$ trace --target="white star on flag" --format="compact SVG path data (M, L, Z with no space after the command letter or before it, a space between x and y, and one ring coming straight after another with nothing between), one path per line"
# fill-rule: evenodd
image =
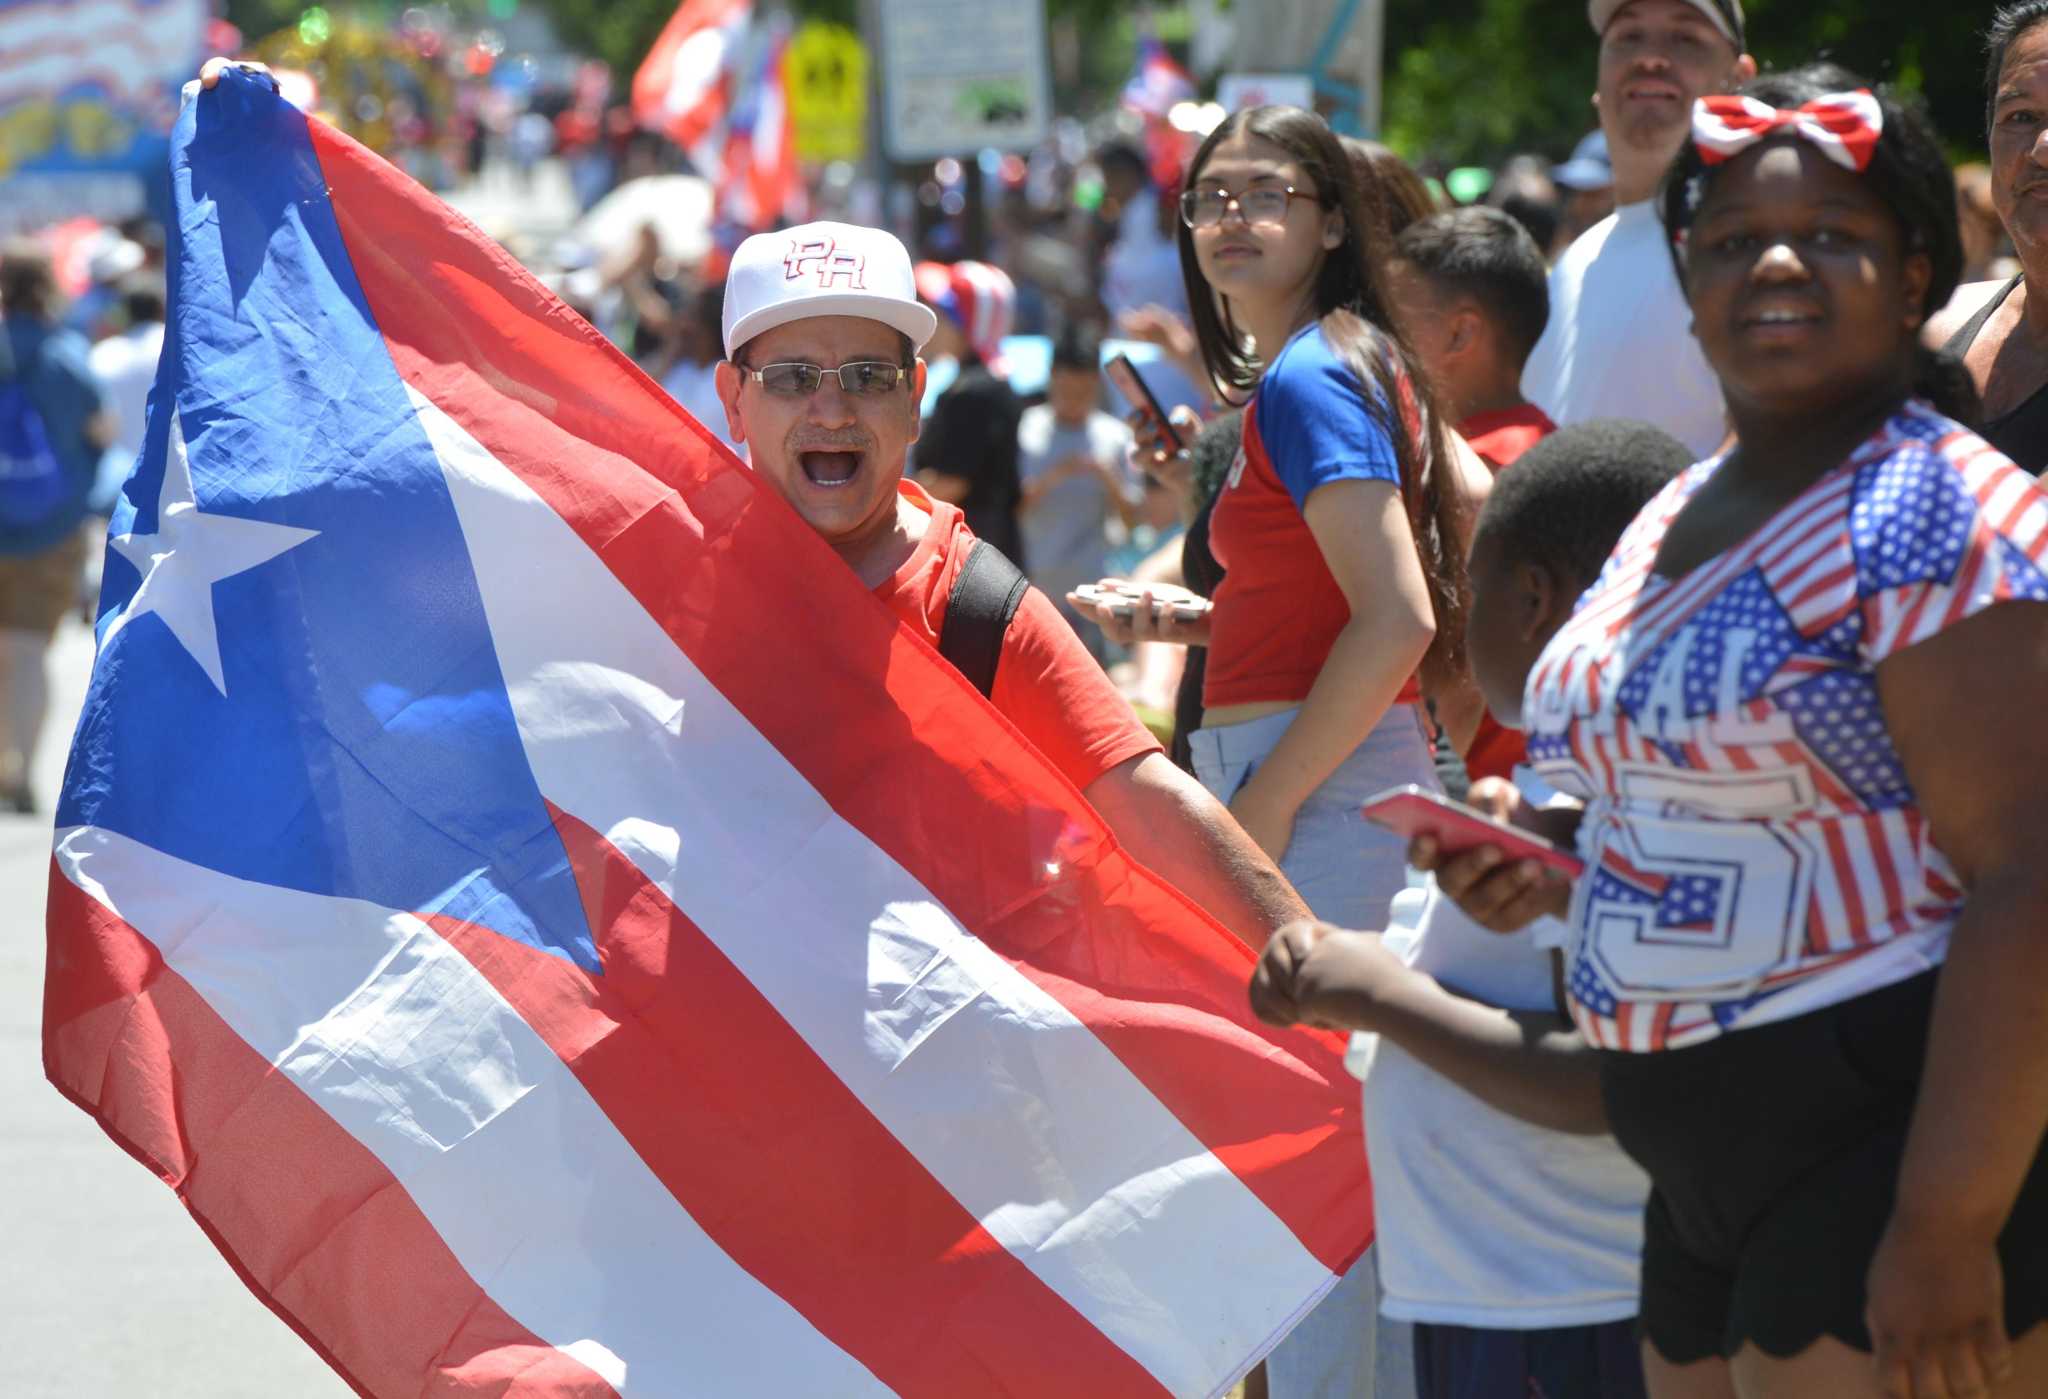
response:
M213 602L213 584L257 566L315 537L320 532L200 511L193 493L180 415L174 409L170 424L166 464L159 500L156 534L112 537L109 544L143 575L139 587L108 627L101 645L103 650L128 623L151 613L157 614L222 694L226 695Z

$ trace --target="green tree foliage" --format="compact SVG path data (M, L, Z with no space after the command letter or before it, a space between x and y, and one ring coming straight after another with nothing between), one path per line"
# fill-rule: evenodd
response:
M1538 150L1559 158L1596 120L1591 103L1597 46L1581 0L1388 0L1386 128L1392 142L1412 156L1484 164L1516 150ZM1747 0L1750 46L1761 67L1781 69L1823 57L1924 98L1945 138L1960 157L1983 147L1982 30L1992 8L1989 4L1947 8L1915 0Z
M239 29L247 42L251 43L297 22L307 4L294 0L227 0L224 10L226 19Z

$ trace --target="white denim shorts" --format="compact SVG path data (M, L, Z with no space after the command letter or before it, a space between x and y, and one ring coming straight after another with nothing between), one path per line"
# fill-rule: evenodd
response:
M1440 791L1419 705L1393 705L1373 730L1301 807L1280 867L1317 917L1350 929L1383 929L1392 897L1406 886L1405 840L1359 815L1365 800L1388 788L1411 782ZM1300 713L1298 707L1246 723L1197 730L1189 737L1197 778L1218 799L1228 803L1269 754Z
M1405 841L1359 815L1364 800L1388 788L1410 782L1440 791L1419 706L1397 704L1301 807L1280 867L1316 916L1350 929L1383 930L1392 898L1406 886ZM1266 1359L1272 1399L1412 1399L1416 1393L1411 1326L1380 1317L1375 1249L1369 1249L1316 1308L1306 1315ZM1217 798L1228 803L1298 717L1298 707L1259 720L1193 732L1190 745L1199 781Z

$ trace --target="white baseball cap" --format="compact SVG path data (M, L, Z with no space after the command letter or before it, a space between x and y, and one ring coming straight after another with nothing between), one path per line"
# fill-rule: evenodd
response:
M747 238L734 253L728 272L722 318L723 339L727 357L756 335L792 321L823 316L854 316L878 321L908 336L919 351L936 331L936 313L918 300L911 260L902 242L886 231L834 222L815 222Z
M1695 8L1707 16L1740 53L1746 48L1745 18L1740 0L1686 0ZM1595 34L1603 34L1615 15L1630 0L1589 0L1588 15Z

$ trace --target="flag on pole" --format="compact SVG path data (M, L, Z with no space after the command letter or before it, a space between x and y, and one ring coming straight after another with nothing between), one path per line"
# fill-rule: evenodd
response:
M174 1188L247 1285L368 1395L1218 1394L1332 1284L1370 1236L1357 1097L1333 1037L1258 1026L1245 1008L1249 951L1124 853L1080 795L732 455L501 250L394 169L237 69L185 105L173 138L172 317L142 456L112 521L94 672L60 800L50 893L44 1047L48 1077Z
M1174 60L1165 46L1155 35L1145 34L1139 38L1136 65L1121 94L1121 105L1142 115L1145 157L1151 178L1166 200L1175 196L1180 186L1182 169L1193 143L1189 135L1175 127L1168 118L1174 105L1194 100L1198 93L1192 76Z
M700 174L714 174L720 152L719 136L730 111L735 59L752 17L752 0L682 0L633 78L630 103L638 125L661 133L688 153Z
M1173 59L1163 42L1152 34L1139 37L1136 65L1121 94L1121 104L1147 116L1164 119L1175 104L1193 100L1198 93L1192 75Z
M749 80L741 88L728 123L725 149L718 180L719 221L752 234L800 219L804 192L796 158L786 78L789 29L785 23L770 34Z

